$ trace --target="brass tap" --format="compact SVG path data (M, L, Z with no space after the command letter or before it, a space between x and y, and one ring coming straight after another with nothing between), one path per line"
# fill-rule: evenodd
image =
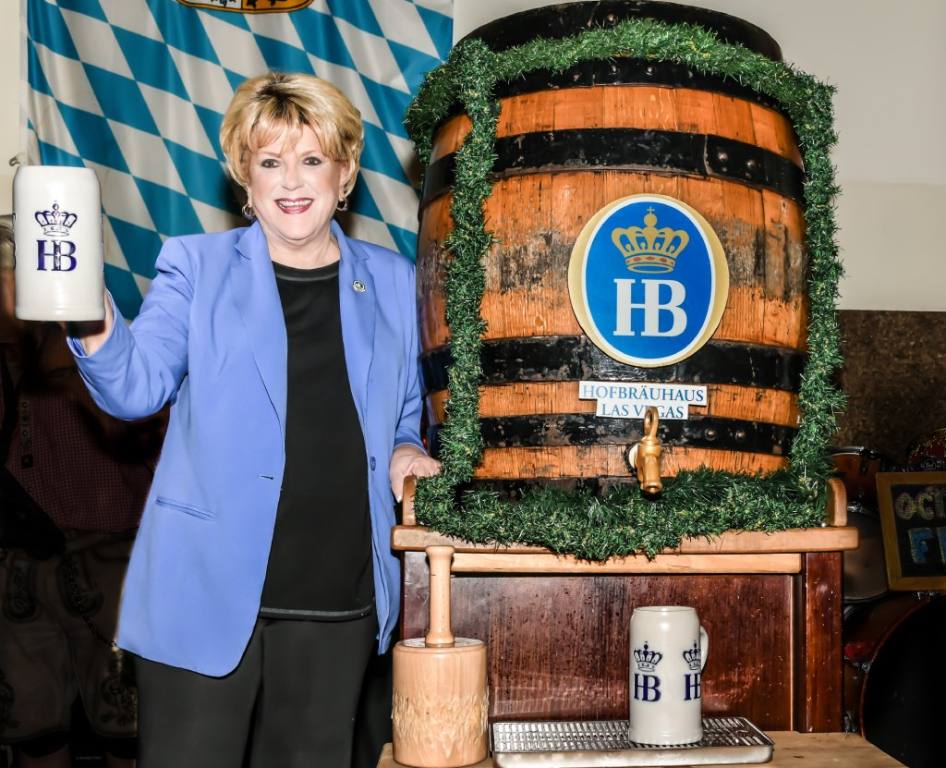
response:
M642 493L649 495L656 495L662 491L662 483L660 473L660 463L662 448L657 432L659 421L658 413L656 407L650 406L645 411L642 440L630 449L629 456L629 461L635 470Z

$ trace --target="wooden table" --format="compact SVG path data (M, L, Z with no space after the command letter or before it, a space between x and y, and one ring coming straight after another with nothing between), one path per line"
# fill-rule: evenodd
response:
M763 765L773 768L903 768L903 764L883 752L857 735L841 733L804 734L791 731L767 733L776 744L772 761ZM399 768L400 764L393 761L391 744L387 744L384 748L377 768ZM494 762L488 758L474 768L493 768Z

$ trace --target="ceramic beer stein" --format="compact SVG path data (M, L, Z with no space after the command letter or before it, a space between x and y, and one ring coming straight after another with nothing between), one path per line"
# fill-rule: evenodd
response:
M630 624L630 692L629 737L632 742L654 745L673 745L694 743L702 739L701 702L701 677L708 650L708 639L694 608L685 606L645 606L634 609Z
M15 314L21 320L91 321L104 319L103 243L99 184L93 170L83 167L34 165L19 167L14 178Z

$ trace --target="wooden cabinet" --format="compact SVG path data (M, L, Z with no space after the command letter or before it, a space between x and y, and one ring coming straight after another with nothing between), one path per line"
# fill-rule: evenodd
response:
M695 606L711 640L703 681L704 709L708 715L743 715L765 730L841 731L841 551L856 546L857 532L844 526L773 534L731 533L714 540L688 540L677 551L649 560L640 556L593 564L559 557L538 548L497 548L451 542L457 547L452 578L453 633L487 642L491 719L594 719L628 717L628 628L632 609L638 605L679 604ZM424 545L452 541L419 527L398 527L393 534L393 546L404 553L402 637L420 637L426 632L428 579Z

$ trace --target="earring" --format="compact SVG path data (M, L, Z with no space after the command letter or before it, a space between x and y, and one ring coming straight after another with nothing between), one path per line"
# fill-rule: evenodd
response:
M255 213L253 208L248 202L242 206L242 213L245 218L251 221L255 218Z
M337 211L342 212L347 211L349 207L349 201L347 197L342 197L339 201L336 208Z

